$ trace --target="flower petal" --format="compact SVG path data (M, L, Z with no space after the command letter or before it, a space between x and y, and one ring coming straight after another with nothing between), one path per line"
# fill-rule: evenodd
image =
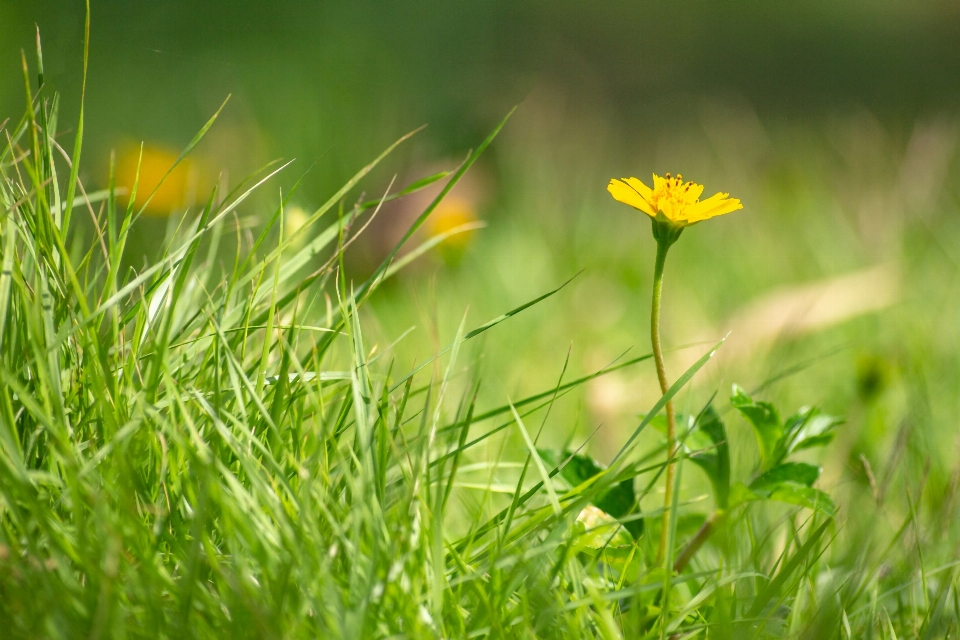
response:
M622 179L649 203L652 201L652 190L648 187L640 180L634 177Z
M615 200L633 207L655 218L656 213L652 208L648 202L638 190L625 181L616 179L611 179L607 188ZM633 179L640 183L640 187L644 186L639 180Z
M654 173L652 174L653 184L653 191L660 191L665 185L667 181L665 178L661 177Z
M728 198L729 194L723 192L715 194L706 200L697 203L691 206L687 210L687 217L690 223L698 222L744 208L739 199L733 198Z

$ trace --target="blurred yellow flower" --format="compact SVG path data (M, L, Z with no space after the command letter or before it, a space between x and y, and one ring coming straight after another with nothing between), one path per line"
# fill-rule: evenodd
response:
M617 201L633 207L656 219L660 212L670 222L679 227L688 226L707 219L741 209L742 205L739 199L728 197L729 193L717 193L704 201L698 200L704 189L703 185L683 181L680 174L673 178L668 172L665 178L653 174L653 190L637 178L611 179L607 189Z
M184 160L160 183L179 155L175 151L155 145L144 145L141 158L139 145L128 145L118 156L116 168L116 182L118 187L123 187L129 195L137 182L136 207L142 206L150 195L157 189L144 211L146 215L167 216L176 211L192 204L197 186L196 166L189 158Z
M302 206L296 205L292 205L285 209L283 223L283 233L284 239L291 238L305 225L311 216ZM292 246L297 247L303 244L306 234L300 234L293 239Z
M444 234L464 225L478 221L478 215L473 202L467 198L455 196L448 196L438 206L427 221L428 232L432 236ZM462 250L468 245L472 235L473 231L464 231L448 237L442 244L441 249L445 244L448 249Z

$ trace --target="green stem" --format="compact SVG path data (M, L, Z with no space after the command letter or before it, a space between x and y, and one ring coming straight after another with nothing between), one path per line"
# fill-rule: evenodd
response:
M652 347L659 382L662 394L666 394L669 388L669 384L666 375L660 337L661 294L662 290L663 273L666 256L671 243L658 238L654 276L651 318L651 337ZM666 403L667 437L667 464L665 476L665 504L662 521L662 528L658 556L659 560L664 557L667 543L672 500L674 471L673 460L675 456L676 442L675 416L672 401Z

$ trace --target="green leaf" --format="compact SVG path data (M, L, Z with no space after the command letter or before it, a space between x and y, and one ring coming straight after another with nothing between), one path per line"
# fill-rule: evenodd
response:
M578 486L604 470L601 465L589 457L568 451L561 452L538 448L541 459L546 463L554 467L563 466L559 475L572 487Z
M595 503L597 507L617 518L624 518L636 512L637 502L635 495L633 479L632 478L619 483L596 499ZM635 539L640 537L644 530L644 523L642 518L633 518L623 523L625 527Z
M792 482L787 481L753 490L741 483L734 484L731 488L729 502L729 509L742 504L762 500L769 500L791 504L821 511L833 517L836 512L835 504L827 494L815 488Z
M812 464L795 462L787 462L779 465L762 474L750 484L750 489L757 492L784 482L790 482L809 487L817 480L821 472L821 467Z
M692 430L694 426L694 417L679 413L675 415L675 422L679 433L683 433L684 430ZM659 433L666 434L667 430L667 423L666 416L662 413L649 417L649 425ZM698 433L692 431L687 438L694 448L699 448L699 444L696 442ZM642 419L646 419L648 415L642 414L638 417Z
M792 452L800 451L800 450L828 445L833 439L835 435L833 432L824 434L804 439L797 442L794 446Z
M555 468L562 466L559 476L572 488L579 486L604 471L604 467L590 457L568 451L560 452L538 448L539 456L546 464ZM610 488L595 495L591 500L591 504L614 518L624 518L636 512L637 503L633 479L631 478L614 485ZM644 528L643 519L632 518L622 524L636 540L643 532Z
M825 493L811 486L819 477L821 469L818 465L792 462L779 465L763 474L750 484L749 490L761 498L797 505L826 512L832 516L836 509L832 499Z
M730 487L730 470L729 447L725 427L718 414L711 403L699 417L697 423L697 430L690 435L701 434L709 441L709 446L690 453L689 460L701 468L707 475L713 487L717 508L727 509ZM688 444L692 438L687 439Z
M662 414L658 414L649 418L649 426L661 434L666 434L667 430L667 425L666 416ZM642 419L647 419L647 415L643 414L639 416ZM678 422L680 422L679 415L678 417Z
M808 412L807 417L800 426L794 439L790 452L792 452L828 444L835 437L835 429L844 422L842 418L821 414L815 409Z
M747 486L740 482L738 482L731 486L728 501L728 509L731 509L744 503L760 500L763 498L750 490Z
M766 499L800 506L824 512L832 517L836 512L836 507L829 495L815 488L790 482L784 482L773 487Z
M731 403L752 425L760 447L763 463L762 467L768 469L780 461L782 457L778 458L777 447L783 433L783 426L778 411L771 403L754 401L738 386L734 384Z

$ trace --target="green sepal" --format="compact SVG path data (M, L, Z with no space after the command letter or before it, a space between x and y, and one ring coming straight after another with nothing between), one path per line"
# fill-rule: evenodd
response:
M652 219L652 227L653 235L658 244L667 248L677 241L685 227L669 220L662 212L658 212L656 217Z

